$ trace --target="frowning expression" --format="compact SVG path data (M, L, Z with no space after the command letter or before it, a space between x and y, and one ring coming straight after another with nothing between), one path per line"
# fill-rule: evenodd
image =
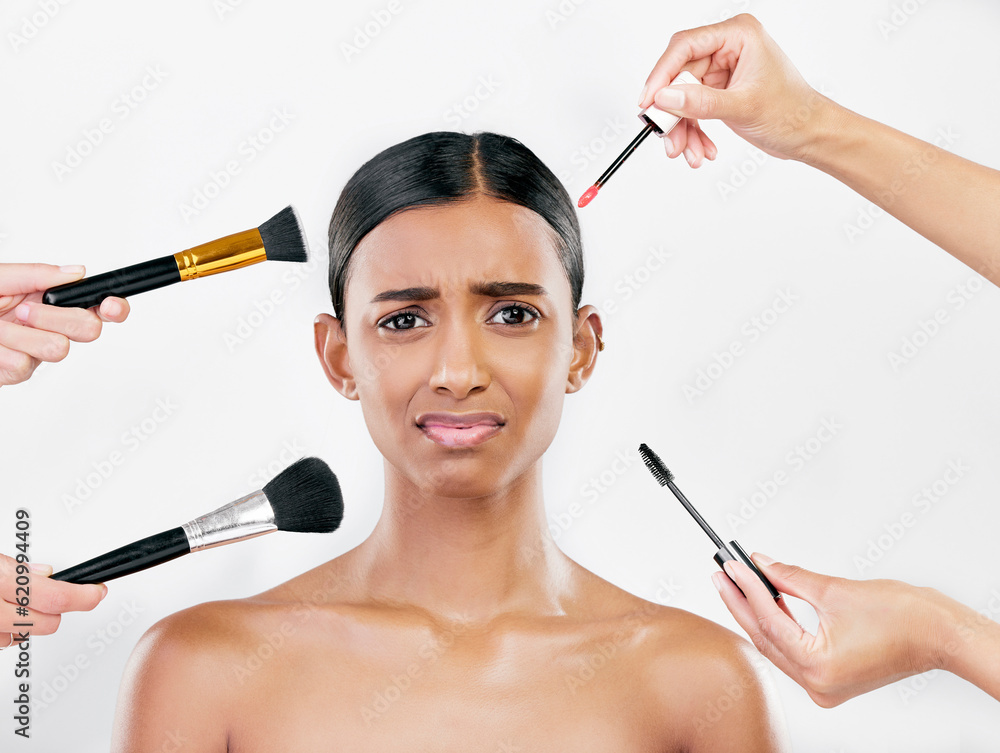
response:
M445 496L481 497L498 491L536 464L557 430L565 394L581 387L592 367L593 311L589 306L574 313L568 279L557 255L553 230L529 208L479 196L450 204L407 209L388 218L367 235L354 251L345 299L347 369L352 377L343 393L360 400L370 434L392 468L416 487Z

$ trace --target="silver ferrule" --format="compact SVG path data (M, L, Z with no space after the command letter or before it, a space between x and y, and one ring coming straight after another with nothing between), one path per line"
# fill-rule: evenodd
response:
M255 537L278 530L273 510L263 491L257 491L187 523L182 526L188 540L192 552Z

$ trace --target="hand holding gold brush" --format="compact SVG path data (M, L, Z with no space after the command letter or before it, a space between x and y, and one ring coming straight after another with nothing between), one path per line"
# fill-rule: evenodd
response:
M305 238L301 224L293 207L288 206L259 227L231 235L167 256L105 273L48 289L43 296L43 303L63 307L76 307L87 308L98 305L109 296L126 297L175 283L239 268L267 260L293 262L304 262L308 259Z

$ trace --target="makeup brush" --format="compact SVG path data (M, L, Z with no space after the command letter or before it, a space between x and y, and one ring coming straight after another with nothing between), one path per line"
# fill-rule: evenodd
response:
M224 237L171 255L97 275L48 289L43 296L43 303L63 307L76 307L87 308L97 305L109 296L127 297L175 283L231 270L264 261L303 262L307 261L307 249L301 224L293 207L288 206L259 227Z
M52 579L84 584L102 582L140 571L192 552L251 538L275 531L287 531L311 533L328 533L337 529L342 519L343 503L337 478L324 461L314 457L307 457L299 460L266 484L263 489L241 498L179 527L142 539L52 575Z
M682 118L651 106L642 110L637 117L645 124L640 132L611 165L581 197L578 201L578 208L586 207L596 197L599 190L603 186L625 161L651 133L656 133L662 137L666 135ZM669 84L700 84L701 82L687 71L683 71Z
M748 566L760 579L765 585L774 599L780 599L781 595L768 580L737 541L733 540L725 544L682 493L674 483L674 476L657 455L645 444L640 444L639 451L646 466L661 485L668 487L671 491L714 543L718 550L714 556L715 562L725 571L723 566L726 561L739 560Z

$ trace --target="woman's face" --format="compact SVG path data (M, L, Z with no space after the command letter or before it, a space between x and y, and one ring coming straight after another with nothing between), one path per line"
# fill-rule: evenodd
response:
M368 429L379 450L406 482L423 491L449 497L481 497L501 490L535 465L552 440L560 419L564 394L580 389L593 368L601 321L589 305L574 316L568 278L557 256L553 232L541 217L525 207L479 196L451 204L412 208L391 216L367 235L354 251L345 299L347 330L345 339L335 318L323 316L317 322L317 347L332 382L346 396L360 400Z

